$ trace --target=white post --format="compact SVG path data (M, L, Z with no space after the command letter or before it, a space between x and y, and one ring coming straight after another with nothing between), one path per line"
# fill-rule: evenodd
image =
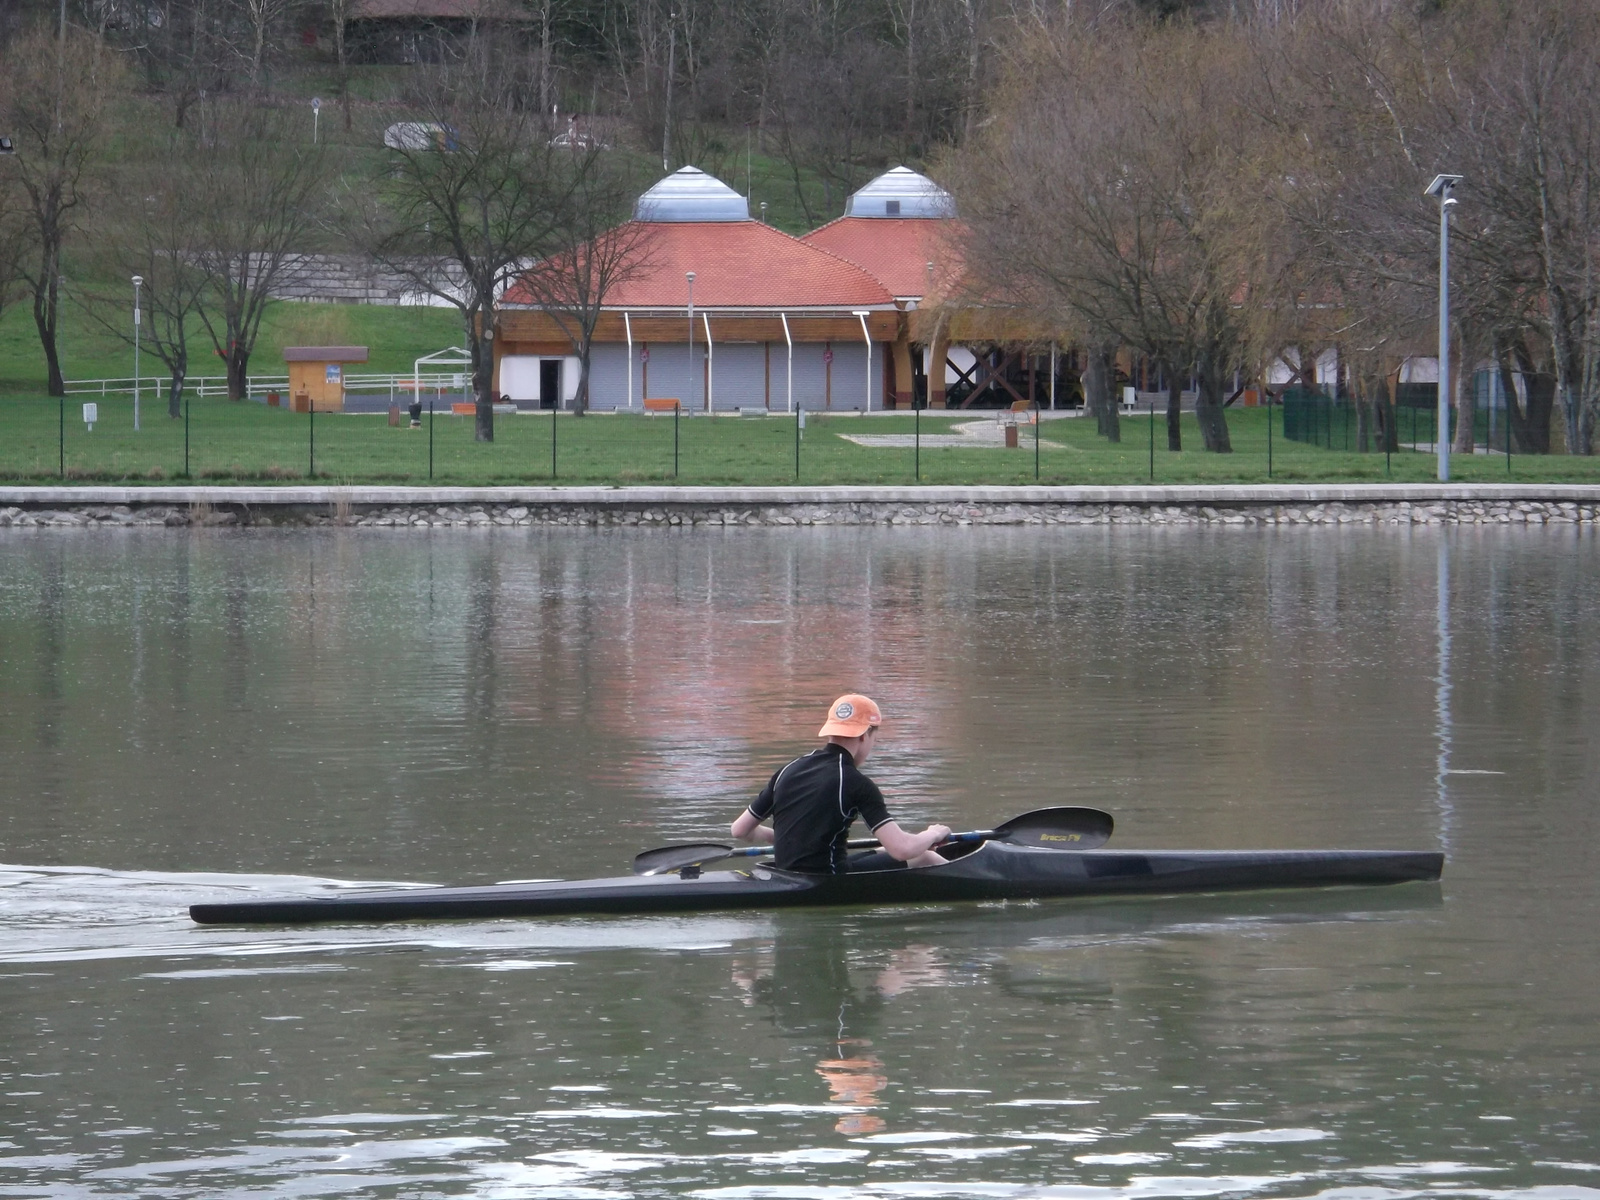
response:
M780 312L780 318L785 336L787 351L787 411L791 414L795 412L793 389L793 343L791 333L785 313Z
M688 391L687 399L691 400L694 388L694 367L695 363L694 346L694 322L693 285L695 278L695 272L689 270L686 274L688 292L687 309L689 366L687 383Z
M1435 177L1424 193L1438 198L1440 210L1440 246L1438 391L1436 421L1437 477L1441 483L1449 480L1450 349L1449 328L1449 210L1457 203L1453 196L1453 187L1462 180L1462 176L1441 174Z
M631 411L633 398L632 377L633 355L633 340L631 330L631 322L628 312L623 312L627 345L627 406Z
M711 414L714 410L713 394L714 358L713 341L709 324L708 314L703 311L701 315L706 337L707 368L706 373L706 411Z
M866 320L869 313L865 311L854 311L860 322L866 349L866 389L863 413L870 413L871 409L872 374L872 343Z
M135 365L133 416L133 427L136 432L140 430L140 349L141 327L141 305L140 300L142 277L136 275L132 277L135 295L133 318L135 337Z

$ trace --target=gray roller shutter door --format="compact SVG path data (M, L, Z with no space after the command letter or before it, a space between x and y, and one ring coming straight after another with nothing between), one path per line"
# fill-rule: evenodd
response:
M713 402L717 411L730 411L741 407L758 408L764 405L764 349L760 343L726 343L715 347L713 362Z

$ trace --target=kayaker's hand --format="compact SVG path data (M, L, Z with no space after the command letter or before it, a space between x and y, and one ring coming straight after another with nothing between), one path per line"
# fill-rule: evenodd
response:
M926 835L933 835L933 840L930 844L930 848L938 846L949 840L953 834L949 826L942 824L935 824L930 826L924 831Z

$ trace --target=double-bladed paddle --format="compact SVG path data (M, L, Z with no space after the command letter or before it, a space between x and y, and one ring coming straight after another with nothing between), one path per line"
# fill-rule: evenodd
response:
M1103 845L1113 833L1113 817L1100 810L1082 807L1054 807L1024 813L990 830L954 833L943 845L990 841L1040 848L1071 850L1087 850ZM634 874L651 875L675 872L728 858L764 856L773 852L772 846L735 847L718 843L693 843L663 847L643 852L633 860ZM849 849L867 849L880 847L879 841L867 839L847 842Z

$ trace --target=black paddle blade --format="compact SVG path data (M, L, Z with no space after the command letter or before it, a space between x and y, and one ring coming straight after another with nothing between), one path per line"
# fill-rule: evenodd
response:
M1056 807L1027 812L1006 822L993 831L993 839L1016 845L1047 849L1086 850L1104 845L1112 835L1114 822L1110 814L1097 809L1080 807Z
M650 850L637 855L633 861L632 869L635 874L651 875L675 872L687 867L730 856L734 851L733 847L725 844L707 843L695 843L670 846Z

